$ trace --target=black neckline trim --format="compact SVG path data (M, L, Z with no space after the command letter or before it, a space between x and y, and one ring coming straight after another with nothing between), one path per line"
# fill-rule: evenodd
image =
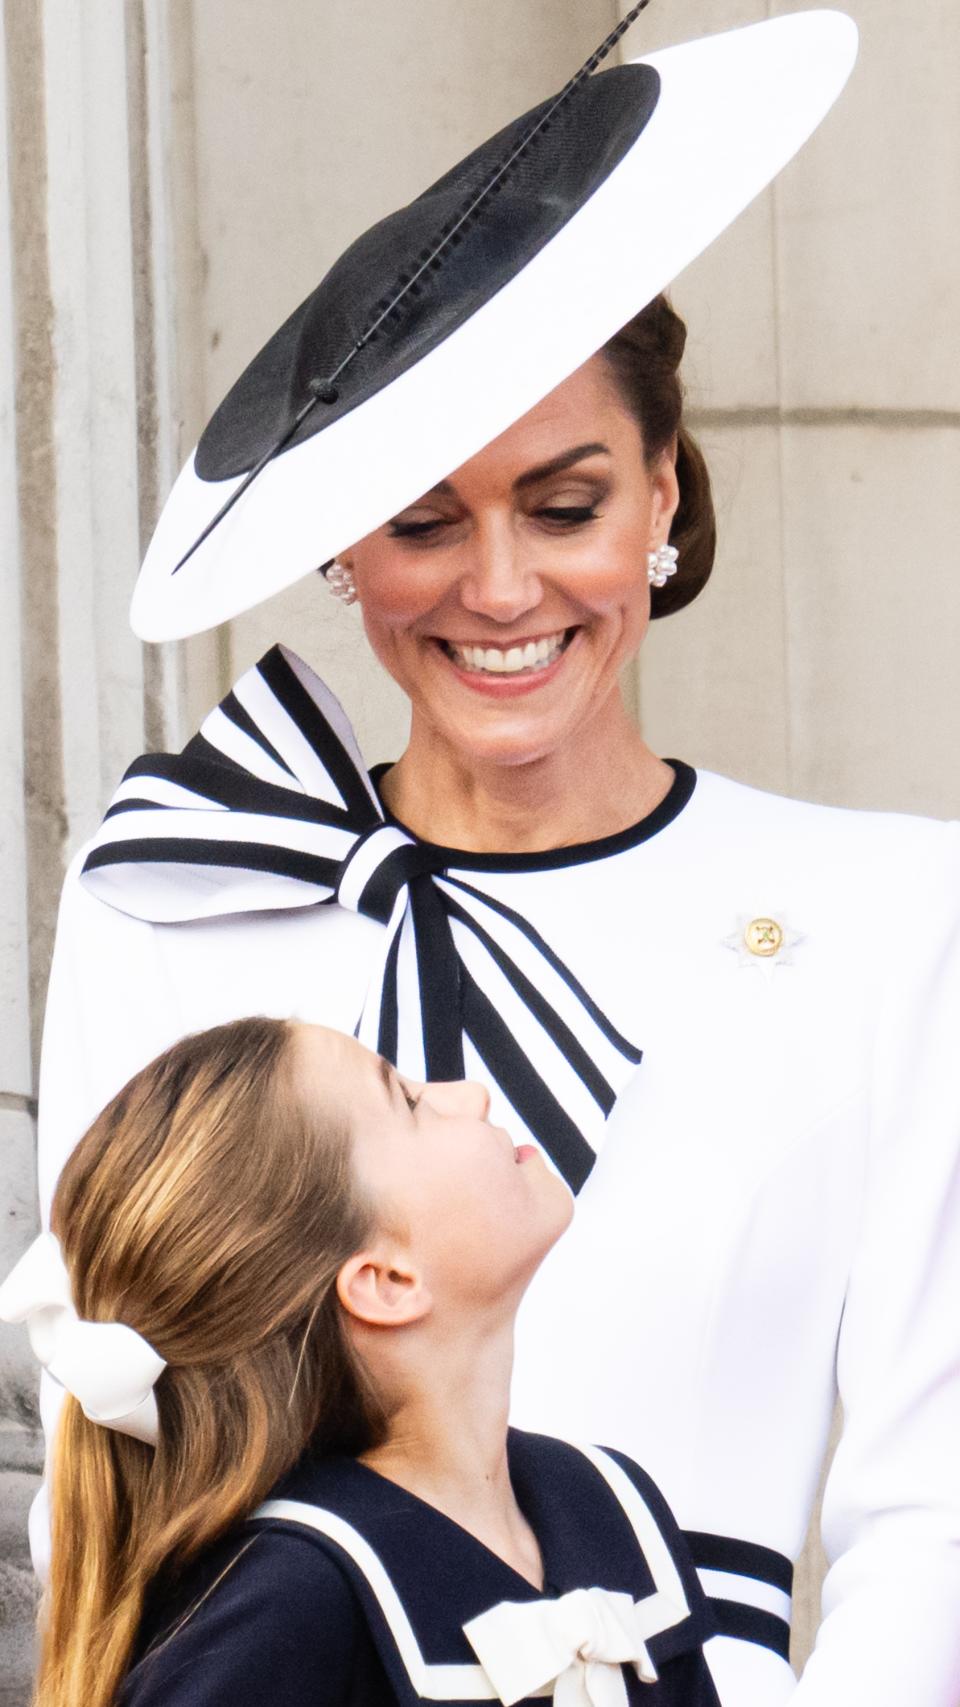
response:
M590 841L536 852L506 853L480 853L428 842L419 837L391 812L382 796L380 785L392 763L386 762L375 765L369 773L386 820L418 844L435 850L445 865L460 870L519 873L561 869L611 857L641 844L659 833L675 820L689 803L697 783L697 771L682 760L665 759L674 771L674 780L664 799L645 817L622 831Z

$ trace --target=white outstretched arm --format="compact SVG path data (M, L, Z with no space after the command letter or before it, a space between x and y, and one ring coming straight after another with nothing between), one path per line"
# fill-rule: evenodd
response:
M822 1532L831 1566L824 1586L824 1616L815 1649L796 1692L796 1707L903 1707L956 1707L960 1697L960 1065L960 825L944 829L950 857L932 884L921 873L907 903L905 939L890 956L896 971L886 999L873 1068L872 1126L863 1215L838 1344L838 1380L846 1420L824 1497Z

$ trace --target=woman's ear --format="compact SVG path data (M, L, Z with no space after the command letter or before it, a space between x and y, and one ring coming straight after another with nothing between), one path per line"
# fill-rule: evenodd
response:
M677 440L675 436L668 446L662 452L650 471L653 490L653 521L655 534L662 534L663 541L668 538L670 527L679 504L680 494L676 468L678 449Z
M422 1275L404 1256L394 1251L388 1253L367 1250L355 1254L340 1268L336 1284L338 1299L343 1309L358 1322L374 1327L402 1327L421 1320L432 1310L433 1301Z

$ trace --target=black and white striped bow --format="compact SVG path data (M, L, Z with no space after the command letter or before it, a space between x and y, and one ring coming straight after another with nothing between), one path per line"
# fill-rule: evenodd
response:
M465 1041L470 1044L522 1123L577 1191L590 1171L614 1099L642 1056L622 1037L535 929L515 911L449 872L450 854L418 840L385 819L348 720L334 694L287 648L275 647L241 679L181 754L145 755L129 767L82 867L84 881L104 902L151 922L170 923L258 910L333 902L381 923L385 935L355 1034L416 1080L463 1078Z

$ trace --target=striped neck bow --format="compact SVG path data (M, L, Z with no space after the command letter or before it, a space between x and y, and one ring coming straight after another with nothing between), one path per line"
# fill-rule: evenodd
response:
M167 924L260 910L334 903L381 924L384 935L354 1034L416 1080L461 1079L476 1058L510 1104L515 1139L521 1126L542 1147L575 1192L590 1172L615 1097L641 1059L641 1053L613 1027L569 969L523 916L451 872L452 854L420 840L386 819L343 708L325 685L294 653L277 645L243 676L180 754L147 754L131 764L89 849L81 879L101 900L140 919Z

